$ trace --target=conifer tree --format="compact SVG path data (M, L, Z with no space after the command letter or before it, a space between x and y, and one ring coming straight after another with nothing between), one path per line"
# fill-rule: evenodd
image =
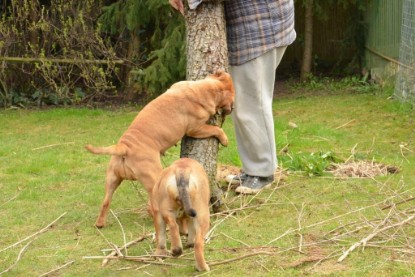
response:
M148 95L157 95L162 93L173 83L185 77L185 66L186 62L184 41L185 37L184 23L179 14L173 11L167 1L151 0L117 0L103 9L103 13L99 21L102 26L102 29L112 36L117 43L120 56L129 61L120 73L120 79L127 88L132 84L139 85L139 89L143 90ZM127 90L127 93L137 93L137 86L131 90Z

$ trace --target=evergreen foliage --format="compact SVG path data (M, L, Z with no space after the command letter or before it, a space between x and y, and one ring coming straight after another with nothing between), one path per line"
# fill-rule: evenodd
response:
M5 106L39 104L69 104L98 99L141 95L153 97L164 92L175 81L184 79L186 74L185 35L184 18L170 6L167 0L75 0L71 1L53 0L7 0L0 3L0 105ZM343 47L350 49L352 45L357 47L355 63L360 63L364 52L366 26L363 20L363 13L371 1L347 0L314 1L314 8L316 19L321 20L330 17L330 5L340 5L351 11L349 29L345 31ZM17 57L20 61L6 61L3 57ZM297 4L302 5L306 0L296 0ZM125 61L122 65L114 63L118 60ZM301 44L301 33L296 43ZM344 58L339 49L339 60ZM78 62L87 60L103 62ZM28 62L25 58L38 59ZM66 60L61 64L56 60Z
M46 1L40 0L11 0L3 3L0 10L0 83L0 105L5 106L19 105L24 106L34 104L71 104L86 100L116 96L124 98L123 92L125 87L134 87L133 93L142 92L156 94L161 93L172 83L185 77L184 37L185 33L183 18L173 11L167 1L122 0L118 1L106 1L106 7L103 0ZM115 65L118 60L124 61L124 65Z
M139 89L143 90L150 95L157 95L166 90L169 85L178 80L185 78L185 67L186 63L185 50L185 32L184 21L180 14L172 10L167 1L150 0L146 1L142 0L120 0L104 8L100 20L104 31L109 32L112 36L124 38L131 43L132 36L137 36L140 44L137 50L140 52L137 57L130 57L131 61L134 65L130 73L130 81L139 85Z

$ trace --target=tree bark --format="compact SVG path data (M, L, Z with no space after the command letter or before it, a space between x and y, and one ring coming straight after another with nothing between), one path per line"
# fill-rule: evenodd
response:
M194 10L185 9L185 16L187 37L186 41L187 69L187 80L196 80L205 78L209 74L219 70L223 70L228 71L228 53L226 39L224 9L223 2L219 1L212 2L203 2ZM222 203L222 192L216 180L217 168L217 158L219 147L219 143L216 138L198 139L188 137L184 137L181 143L181 157L186 157L194 159L200 162L205 169L209 177L211 192L211 201L214 211L218 211ZM209 120L209 124L221 126L224 119L222 115L217 114Z
M131 79L130 81L131 76L132 64L136 60L136 56L138 56L140 52L140 39L135 30L129 32L130 38L127 49L126 60L130 62L128 62L121 68L121 72L120 77L123 87L123 91L126 100L133 100L137 93L137 91L135 87L131 85Z
M311 72L312 64L312 58L313 36L313 12L314 0L306 0L304 6L305 4L305 25L304 42L303 57L300 75L300 81L304 81L309 78Z

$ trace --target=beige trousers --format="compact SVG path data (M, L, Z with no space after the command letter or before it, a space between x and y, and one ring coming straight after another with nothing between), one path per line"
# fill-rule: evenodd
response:
M238 150L242 165L242 170L249 175L264 177L273 175L277 165L276 148L272 104L275 80L275 72L285 52L286 47L278 47L253 60L238 66L231 66L230 70L233 80L236 92L234 109L231 115L234 124Z

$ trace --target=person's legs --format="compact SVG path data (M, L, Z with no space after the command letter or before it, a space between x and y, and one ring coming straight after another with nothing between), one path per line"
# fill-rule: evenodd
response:
M286 47L281 47L270 51L261 56L256 59L239 66L233 66L229 69L233 79L236 92L234 107L232 117L234 124L237 143L239 153L243 166L242 171L250 176L267 177L272 177L277 165L272 103L275 80L275 71L282 58L285 51Z

